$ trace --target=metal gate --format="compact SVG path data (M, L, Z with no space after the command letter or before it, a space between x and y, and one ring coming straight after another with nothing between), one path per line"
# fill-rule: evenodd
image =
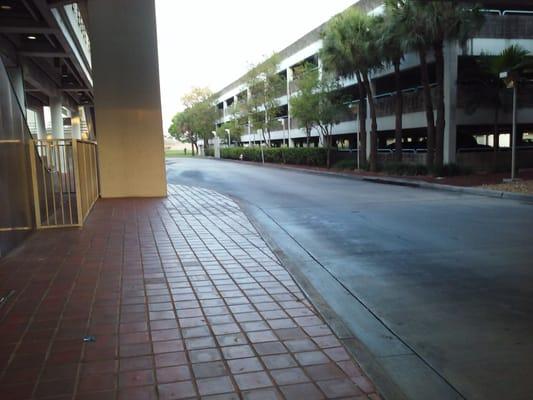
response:
M33 140L34 146L30 146L30 156L36 224L37 229L58 228L63 227L82 226L99 196L98 174L97 167L97 142L72 139L47 139L45 140Z

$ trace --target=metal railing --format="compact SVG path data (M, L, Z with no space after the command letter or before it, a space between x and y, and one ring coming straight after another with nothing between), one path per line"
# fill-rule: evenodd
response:
M50 140L33 140L34 148L30 146L30 154L36 226L39 229L82 226L99 196L96 150L98 145L94 142L72 139L52 139Z
M517 11L507 10L501 15L495 15L493 14L485 16L485 22L481 29L474 36L477 38L499 38L508 39L531 38L533 35L533 24L531 24L531 15L526 11Z

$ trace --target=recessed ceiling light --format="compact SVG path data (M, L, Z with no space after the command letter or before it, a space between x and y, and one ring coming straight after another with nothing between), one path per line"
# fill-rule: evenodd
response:
M12 8L12 6L3 4L4 5L0 5L0 9L5 10L11 10Z
M26 37L31 40L36 40L37 38L37 37L33 35L30 35Z

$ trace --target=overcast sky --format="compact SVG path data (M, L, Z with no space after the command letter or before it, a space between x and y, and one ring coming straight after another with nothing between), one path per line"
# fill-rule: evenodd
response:
M227 0L223 1L211 0L156 0L159 60L164 133L166 133L173 115L183 108L179 99L193 87L206 86L216 92L245 73L251 63L257 63L265 56L284 48L337 13L345 9L357 0Z

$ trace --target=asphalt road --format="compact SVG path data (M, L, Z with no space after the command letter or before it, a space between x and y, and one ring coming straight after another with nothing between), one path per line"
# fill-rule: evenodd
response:
M181 158L167 161L167 177L169 182L209 188L234 197L260 222L265 221L264 228L283 253L303 255L293 263L351 331L357 343L369 351L372 365L392 376L392 380L408 398L533 399L533 205L522 202L366 182L223 161Z

